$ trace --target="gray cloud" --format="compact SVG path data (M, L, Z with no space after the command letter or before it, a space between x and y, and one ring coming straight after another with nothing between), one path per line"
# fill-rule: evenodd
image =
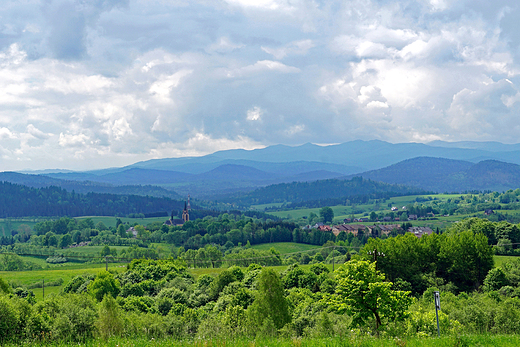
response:
M0 151L5 169L56 167L83 169L127 164L148 158L206 154L221 149L258 147L276 143L299 144L306 142L335 143L361 138L393 141L466 140L495 140L516 143L520 96L518 92L520 39L515 25L520 15L520 9L503 0L493 2L442 0L403 1L222 0L218 1L122 1L32 0L30 6L13 1L0 9Z

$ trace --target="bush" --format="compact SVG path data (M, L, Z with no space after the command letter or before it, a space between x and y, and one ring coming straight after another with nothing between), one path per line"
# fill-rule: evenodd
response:
M106 294L110 294L115 298L118 294L120 290L119 281L114 278L112 274L106 271L102 271L97 275L96 279L88 284L88 292L100 302Z
M95 308L95 304L89 296L77 294L71 294L61 297L53 298L49 301L45 303L45 311L52 319L51 332L56 338L68 341L86 341L94 336L97 313Z
M19 326L19 315L12 304L8 298L4 296L0 296L0 342L3 343L12 340L18 330Z
M99 309L99 317L96 325L101 336L103 338L106 340L112 336L120 336L123 330L122 320L121 319L118 305L114 298L110 295L106 294L100 304Z

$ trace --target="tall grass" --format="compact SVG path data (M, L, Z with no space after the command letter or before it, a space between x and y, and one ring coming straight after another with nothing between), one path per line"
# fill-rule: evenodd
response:
M86 346L101 346L118 347L122 346L135 347L155 346L160 347L164 346L183 347L267 347L387 347L454 347L477 346L494 346L515 347L520 345L520 336L516 335L464 335L460 336L413 338L386 338L364 337L343 338L339 337L329 338L290 338L250 339L218 339L208 340L204 339L182 340L175 340L170 338L158 339L150 339L141 337L131 338L112 338L107 341L100 339L90 340L83 344L79 343L56 342L48 343L44 341L9 344L5 346Z

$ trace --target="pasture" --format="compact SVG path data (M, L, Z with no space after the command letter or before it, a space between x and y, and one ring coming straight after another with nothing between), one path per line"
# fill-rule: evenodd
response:
M255 245L251 246L251 248L261 250L268 250L272 248L281 253L284 254L307 251L313 249L320 248L320 246L311 245L298 243L288 242L278 242L276 243L267 243Z

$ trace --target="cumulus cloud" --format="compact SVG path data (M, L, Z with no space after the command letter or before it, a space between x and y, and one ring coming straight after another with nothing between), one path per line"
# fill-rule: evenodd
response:
M5 127L1 127L0 130L0 139L10 139L15 138L15 136L9 129Z
M80 169L122 165L157 157L207 154L220 149L243 148L250 149L277 143L292 144L330 142L339 143L357 138L425 142L435 139L452 140L494 140L518 143L519 85L520 36L517 29L520 11L508 1L482 2L443 0L336 1L292 0L156 1L128 0L122 1L30 0L24 3L13 1L0 8L0 153L4 169L56 167Z

